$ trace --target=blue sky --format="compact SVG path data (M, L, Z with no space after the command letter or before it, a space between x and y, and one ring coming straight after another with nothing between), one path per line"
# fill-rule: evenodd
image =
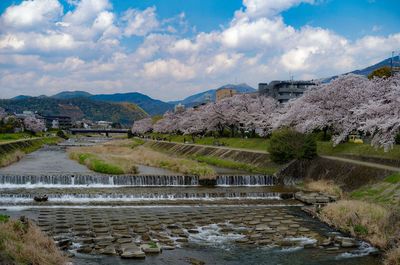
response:
M65 90L84 90L94 93L105 93L137 91L165 100L182 98L197 92L234 82L245 82L253 86L276 79L286 79L291 73L298 79L314 79L342 73L367 66L390 56L391 50L400 50L400 0L220 0L2 0L0 6L0 89L5 98L21 94L50 94Z

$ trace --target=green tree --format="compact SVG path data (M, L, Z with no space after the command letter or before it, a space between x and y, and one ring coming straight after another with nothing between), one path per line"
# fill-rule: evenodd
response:
M271 160L277 163L285 163L291 160L296 159L310 159L314 158L317 154L317 149L316 142L313 136L304 134L291 129L286 128L273 132L273 133L270 139L268 150L271 156Z
M369 79L373 79L374 77L385 78L383 77L388 77L392 76L392 72L390 67L386 66L384 66L375 70L371 73L368 76Z

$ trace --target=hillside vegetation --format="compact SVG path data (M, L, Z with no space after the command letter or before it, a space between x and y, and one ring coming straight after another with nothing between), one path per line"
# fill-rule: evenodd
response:
M69 116L74 120L87 119L95 121L104 120L114 122L118 122L125 125L130 126L134 120L138 120L148 116L141 108L134 104L130 103L126 103L122 104L118 103L112 103L92 100L87 98L57 99L45 97L41 98L34 98L27 98L15 100L0 100L0 106L12 113L14 112L19 113L28 110L37 112L43 115L62 115Z

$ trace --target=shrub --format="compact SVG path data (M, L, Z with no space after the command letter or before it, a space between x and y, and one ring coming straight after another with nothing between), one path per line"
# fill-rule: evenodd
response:
M317 153L317 147L316 142L313 136L309 135L303 134L294 130L285 128L274 132L271 137L269 145L268 150L271 156L271 160L278 163L285 163L293 159L311 159L315 157Z
M398 145L400 145L400 133L398 133L395 137L395 143Z
M59 130L59 132L58 130L56 134L58 138L59 137L64 139L67 140L68 140L69 137L65 134L63 130Z

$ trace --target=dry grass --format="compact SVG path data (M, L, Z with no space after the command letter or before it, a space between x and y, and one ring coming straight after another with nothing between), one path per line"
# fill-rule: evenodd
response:
M213 169L206 165L195 161L176 157L152 150L141 145L133 144L132 141L114 141L100 145L88 147L78 147L69 149L69 153L94 154L100 159L107 162L116 165L121 168L132 168L132 165L139 164L149 166L162 168L181 173L191 175L196 175L207 178L213 177L215 173Z
M11 220L5 223L0 223L0 251L3 257L12 260L17 264L48 265L62 265L67 263L66 257L64 257L55 244L54 241L41 232L39 228L28 222L28 224L24 224L19 221Z
M349 233L353 236L356 236L368 241L376 247L383 248L387 247L391 234L394 229L393 225L390 221L391 212L384 207L371 203L354 200L342 200L335 203L330 204L323 208L320 214L320 218L327 223L341 230Z
M318 192L327 193L326 194L338 196L339 198L343 197L343 192L341 188L332 180L326 180L323 179L319 180L306 182L304 183L304 187L306 190Z
M20 150L17 150L13 152L5 155L1 157L0 158L0 167L4 167L12 164L16 162L17 162L24 157L25 153Z
M398 246L391 249L385 253L384 265L400 265L400 246Z

